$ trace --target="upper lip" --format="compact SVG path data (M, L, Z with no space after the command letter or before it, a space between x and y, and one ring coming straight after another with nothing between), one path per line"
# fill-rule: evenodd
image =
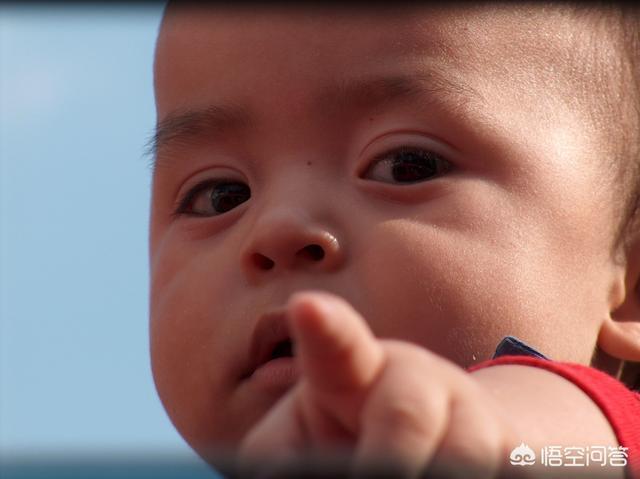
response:
M270 311L260 316L253 331L249 350L248 367L244 375L245 378L251 376L255 370L265 363L269 361L274 350L277 345L285 341L292 340L286 318L286 308L278 308Z

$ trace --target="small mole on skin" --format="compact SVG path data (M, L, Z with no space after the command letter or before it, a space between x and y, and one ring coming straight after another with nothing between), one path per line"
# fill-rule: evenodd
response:
M307 161L307 166L311 166L312 164L312 162L311 161Z

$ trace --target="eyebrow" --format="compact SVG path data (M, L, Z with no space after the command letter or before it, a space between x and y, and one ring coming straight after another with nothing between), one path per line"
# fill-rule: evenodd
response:
M437 102L441 104L445 101L457 108L475 98L483 98L477 91L460 80L447 77L434 70L426 73L359 78L342 80L321 89L314 98L312 105L325 111L331 108L353 108L360 109L381 107L393 103L422 98L426 106ZM192 143L204 135L213 136L252 127L253 122L249 109L233 104L218 104L195 109L180 109L172 111L157 123L155 130L147 144L147 153L153 156L153 169L168 160L159 158L157 153L173 144L187 144Z
M228 130L248 127L251 123L249 114L247 110L234 105L213 105L200 109L178 109L170 113L156 125L154 132L147 144L147 153L155 157L161 149L175 143L184 143L205 133L214 134L221 134ZM154 166L157 161L154 157Z

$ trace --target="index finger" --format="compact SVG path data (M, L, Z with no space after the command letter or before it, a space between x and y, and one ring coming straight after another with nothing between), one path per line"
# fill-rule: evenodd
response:
M303 376L307 381L314 394L324 405L330 408L344 409L346 402L354 403L350 407L360 407L365 394L383 368L384 358L383 350L363 318L348 302L337 296L324 292L314 292L295 293L288 303L288 317L295 344L296 355Z

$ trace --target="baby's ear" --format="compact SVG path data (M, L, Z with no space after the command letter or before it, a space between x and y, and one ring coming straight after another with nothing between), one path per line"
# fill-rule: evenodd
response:
M619 267L619 272L612 287L610 300L611 312L602 324L598 338L598 350L606 354L600 356L600 363L607 364L601 359L608 357L610 365L615 358L617 365L612 372L631 387L637 387L637 383L640 379L640 319L640 238L629 245L624 260ZM597 353L594 358L598 357Z
M602 324L598 339L598 347L609 355L624 361L640 362L640 238L629 245L624 261L624 266L620 266L620 272L613 287L610 301L611 307L611 313Z

